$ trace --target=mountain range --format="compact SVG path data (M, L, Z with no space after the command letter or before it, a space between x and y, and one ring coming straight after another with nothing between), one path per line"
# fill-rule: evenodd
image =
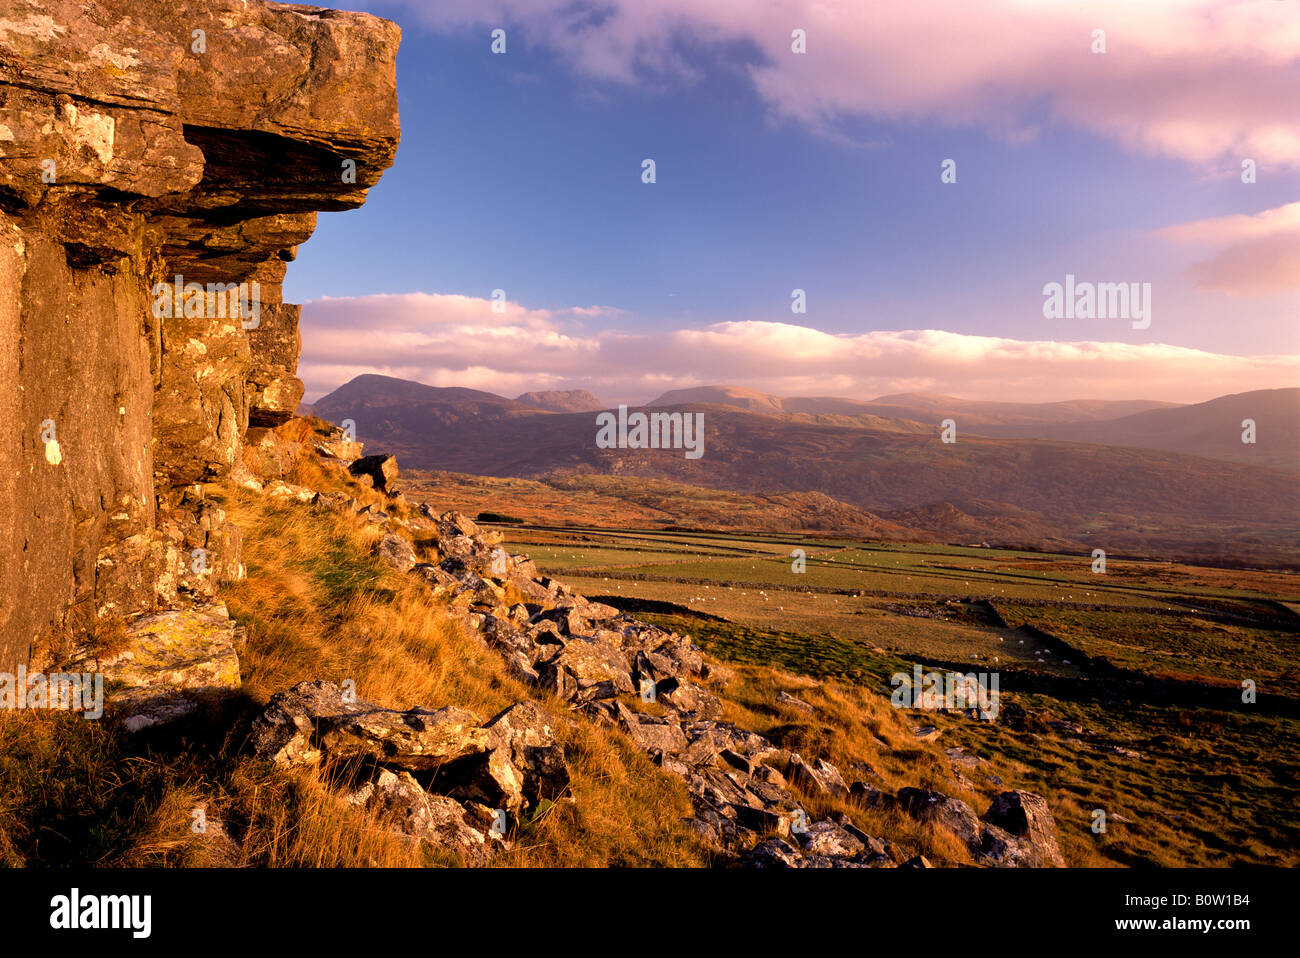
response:
M353 418L363 442L397 455L403 466L489 476L542 477L589 475L658 478L700 487L747 493L815 492L929 535L1069 549L1087 546L1223 559L1250 556L1276 561L1296 556L1300 536L1300 505L1297 494L1300 389L1256 391L1189 405L1133 400L1043 403L979 402L922 394L887 396L867 402L841 399L788 399L730 386L667 392L646 407L705 413L705 455L696 461L668 449L599 449L596 444L595 397L588 393L525 394L529 403L471 389L433 387L377 375L360 376L316 402L314 413L336 422ZM948 417L956 421L956 443L942 442L939 423ZM1241 420L1255 419L1258 443L1243 445ZM587 407L581 412L551 411L542 402L563 411L571 403Z
M654 406L703 403L733 406L753 412L780 414L840 415L862 420L923 423L929 430L944 419L952 418L960 431L988 437L1060 440L1163 450L1300 472L1300 388L1259 390L1186 405L1146 400L1083 400L1043 403L972 401L944 395L913 393L882 396L870 401L836 398L785 398L737 387L714 386L670 391L647 405ZM1256 443L1242 443L1245 419L1256 422Z

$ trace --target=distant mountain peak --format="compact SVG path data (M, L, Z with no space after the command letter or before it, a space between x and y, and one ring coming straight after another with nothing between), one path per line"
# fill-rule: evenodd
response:
M594 412L610 408L590 391L581 388L571 390L550 390L525 392L516 397L515 401L529 406L554 412L565 413Z
M646 405L651 406L664 406L697 403L735 406L752 411L777 413L783 411L782 399L777 396L749 388L727 385L712 385L670 390Z

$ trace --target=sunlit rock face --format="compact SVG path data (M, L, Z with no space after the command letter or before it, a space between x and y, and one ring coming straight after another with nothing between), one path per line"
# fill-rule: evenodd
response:
M127 618L211 594L222 580L240 574L238 534L204 498L204 484L220 479L239 463L248 425L272 426L287 419L303 396L297 375L299 307L281 302L281 282L298 245L312 235L317 211L355 208L393 161L399 137L395 69L400 33L395 24L369 15L248 0L0 0L0 671L11 671L38 649L58 649L107 617Z

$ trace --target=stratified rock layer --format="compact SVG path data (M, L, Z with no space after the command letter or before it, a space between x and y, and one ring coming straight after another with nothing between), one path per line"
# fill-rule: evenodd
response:
M401 33L394 24L368 15L245 0L0 1L0 672L29 659L34 639L56 649L106 616L132 617L176 606L181 595L209 598L220 582L241 575L238 534L203 497L203 484L226 476L241 460L245 430L286 421L303 395L298 378L298 307L281 302L280 284L297 248L314 230L316 211L356 208L392 161L399 138L394 64ZM213 297L190 301L194 308L158 317L156 286L179 278L186 284L244 284L245 309L233 314Z

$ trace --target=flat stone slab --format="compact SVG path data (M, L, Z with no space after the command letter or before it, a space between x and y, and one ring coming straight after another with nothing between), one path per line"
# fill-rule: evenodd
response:
M128 644L122 652L96 660L98 671L104 675L108 704L130 732L175 720L196 710L198 699L236 691L242 683L236 646L244 640L244 630L231 619L224 603L216 603L186 610L172 610L143 617L127 626Z
M98 661L107 682L133 687L168 686L177 689L196 690L239 689L241 681L236 645L243 639L243 630L231 619L224 602L187 610L173 610L143 617L128 626L129 645L123 652Z

